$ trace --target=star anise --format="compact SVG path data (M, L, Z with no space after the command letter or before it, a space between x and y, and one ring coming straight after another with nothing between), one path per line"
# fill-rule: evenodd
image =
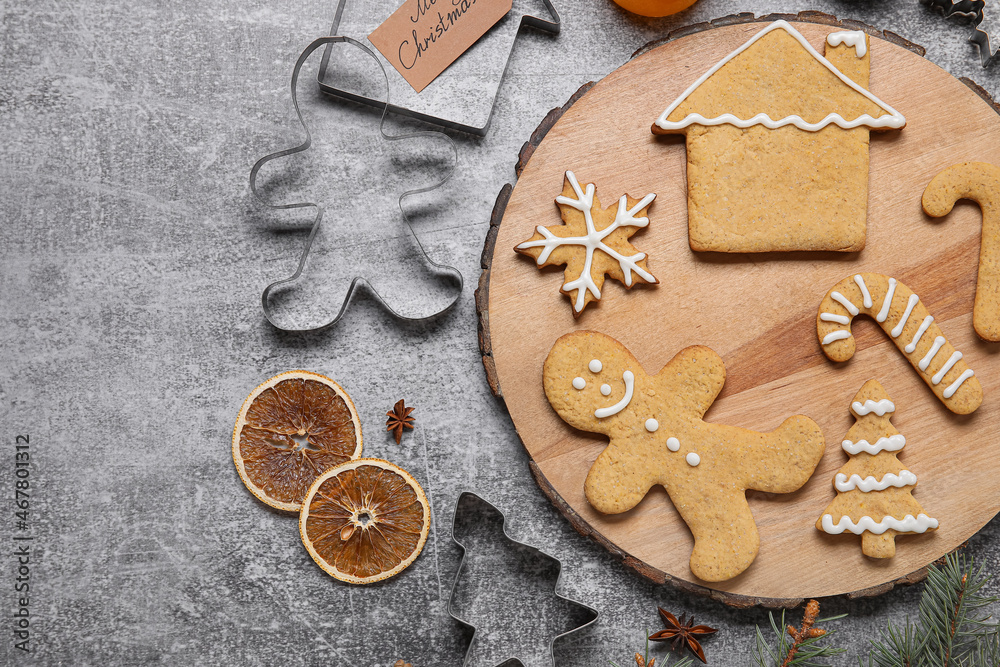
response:
M414 408L405 406L403 399L399 399L394 406L392 410L386 413L388 418L386 422L387 431L393 431L396 443L400 445L404 427L413 430L414 418L409 415L414 411Z
M667 641L672 642L671 649L676 650L685 645L703 664L707 662L704 651L697 638L713 634L718 630L705 625L695 625L693 614L689 620L683 615L679 618L661 608L657 608L665 626L664 630L659 631L648 637L649 641Z

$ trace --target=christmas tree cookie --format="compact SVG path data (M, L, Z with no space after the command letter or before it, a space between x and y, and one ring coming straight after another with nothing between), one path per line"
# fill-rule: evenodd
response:
M862 550L865 555L875 558L892 558L895 554L895 535L902 533L923 533L938 527L938 521L924 513L922 506L911 494L917 481L916 475L903 467L895 454L905 446L905 437L896 430L890 422L895 406L880 383L873 379L865 383L852 402L851 411L857 420L841 445L851 457L835 476L834 485L838 493L816 524L817 529L830 534L840 534L846 531L862 536Z

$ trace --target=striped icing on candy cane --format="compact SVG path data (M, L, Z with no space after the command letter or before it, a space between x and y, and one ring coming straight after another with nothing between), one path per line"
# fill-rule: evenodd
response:
M831 333L824 337L823 342L824 345L840 340L845 339L851 336L850 332L842 330L838 331L835 331Z
M896 326L890 331L890 335L894 338L897 338L902 332L914 308L919 301L919 297L915 294L911 294L907 302L907 305L902 316Z
M905 346L904 351L908 354L912 353L915 349L921 338L929 326L934 320L933 316L928 315L921 324L910 343Z
M930 363L947 341L943 336L937 336L934 340L933 344L924 357L918 364L918 368L922 371L926 371Z
M944 390L943 395L946 399L951 398L967 379L973 377L974 373L971 369L966 369L955 381Z
M894 278L889 278L889 286L885 297L884 297L882 306L875 320L880 323L885 321L888 315L889 309L890 309L897 282Z
M936 385L940 383L944 377L948 372L963 356L961 352L955 351L951 356L936 374L932 378L932 383Z
M833 291L830 295L832 299L842 305L847 310L851 317L858 315L860 311L854 304L837 291ZM848 320L845 324L849 324Z
M851 319L847 316L824 312L820 314L820 320L825 321L835 322L839 324L849 324Z
M854 280L860 289L863 297L863 306L866 308L871 308L873 304L871 296L866 284L861 274L854 275Z
M851 329L853 318L860 314L868 315L876 321L936 395L953 413L968 414L978 408L982 400L982 388L974 373L963 360L963 355L950 344L918 296L903 283L893 278L873 273L861 273L846 277L834 286L821 302L817 319L817 333L825 355L835 362L846 361L854 355L856 345Z

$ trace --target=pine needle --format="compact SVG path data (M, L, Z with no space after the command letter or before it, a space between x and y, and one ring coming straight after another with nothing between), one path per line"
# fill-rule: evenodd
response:
M810 601L805 612L802 627L796 629L786 624L785 611L781 613L780 622L776 621L774 614L769 611L769 618L773 636L771 640L766 639L759 626L756 630L756 643L753 657L759 667L824 667L830 664L824 659L845 653L845 649L832 646L827 642L836 631L823 629L817 626L845 617L846 614L825 618L816 618L820 607L816 601Z
M996 597L984 596L981 591L990 583L991 575L984 573L984 566L976 567L972 560L954 553L947 555L942 564L930 567L919 606L919 626L915 626L908 620L903 628L896 628L890 624L877 640L872 640L867 663L870 667L973 667L1000 665L1000 643L997 626L988 622L989 617L984 614L984 608L996 601Z

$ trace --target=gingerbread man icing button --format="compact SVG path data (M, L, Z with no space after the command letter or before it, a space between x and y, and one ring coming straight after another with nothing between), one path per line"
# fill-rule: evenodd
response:
M790 417L769 434L703 421L703 417L720 392L726 378L722 359L708 347L694 346L682 350L656 375L648 375L632 354L614 338L592 331L577 331L557 339L545 362L543 372L544 391L553 409L568 424L580 430L608 435L609 445L598 457L585 480L585 494L592 507L607 515L625 512L635 507L655 484L663 486L696 540L690 562L692 573L708 582L730 579L748 568L758 553L760 538L746 498L747 489L787 494L801 488L812 474L824 453L824 438L817 424L805 416ZM605 384L612 389L607 395L600 390Z

